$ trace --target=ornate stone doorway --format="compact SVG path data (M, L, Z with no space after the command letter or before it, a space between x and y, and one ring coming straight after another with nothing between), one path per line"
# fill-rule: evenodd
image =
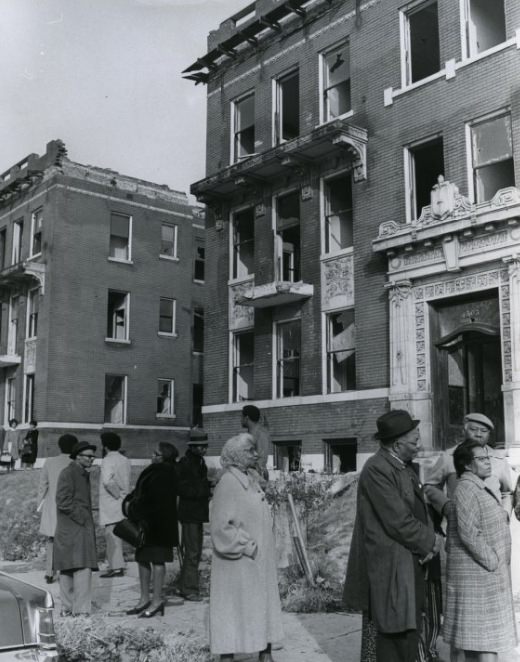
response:
M452 446L460 440L463 416L470 411L478 411L487 415L495 423L495 433L493 439L501 447L504 442L504 414L502 392L502 369L498 293L492 290L482 297L459 298L439 304L431 304L431 314L433 410L433 447L442 448Z

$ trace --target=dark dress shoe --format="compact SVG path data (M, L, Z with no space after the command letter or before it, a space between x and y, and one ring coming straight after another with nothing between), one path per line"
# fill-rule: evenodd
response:
M164 602L161 602L155 609L151 610L146 610L142 612L139 616L139 618L150 618L154 616L159 613L160 613L161 616L164 616L164 611L165 607Z
M198 594L192 593L188 593L190 594L182 594L185 600L196 602L200 602L204 599Z
M124 577L124 569L118 569L116 570L109 570L99 576L102 578Z
M55 580L54 576L50 575L45 575L45 580L47 584L51 584L54 583Z
M139 614L144 611L150 606L151 602L149 601L143 605L139 605L126 611L127 616L128 615L135 615Z

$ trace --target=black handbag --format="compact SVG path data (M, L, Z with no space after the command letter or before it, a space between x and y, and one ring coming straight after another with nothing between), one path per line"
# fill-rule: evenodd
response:
M145 544L145 529L142 523L136 523L127 518L117 522L114 528L113 533L124 541L137 549L142 548Z

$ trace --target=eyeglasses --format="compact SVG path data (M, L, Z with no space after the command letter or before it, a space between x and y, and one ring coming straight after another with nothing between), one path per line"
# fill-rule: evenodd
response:
M473 456L473 459L479 461L491 461L491 458L488 456L490 455L481 455L477 456Z
M82 457L92 460L95 459L95 455L91 454L88 454L80 453L79 456Z

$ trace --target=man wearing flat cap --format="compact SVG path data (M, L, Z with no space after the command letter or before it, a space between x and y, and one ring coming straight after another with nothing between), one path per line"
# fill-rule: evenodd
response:
M209 511L210 483L207 476L208 472L204 459L208 446L208 435L202 428L192 428L187 444L188 448L184 456L177 464L178 474L178 490L179 494L178 517L182 527L182 538L183 560L178 586L179 594L189 601L200 601L199 588L199 574L198 569L202 554L203 538L203 524L209 521Z
M349 558L344 591L344 600L347 607L367 613L377 629L376 648L376 662L415 662L418 653L425 587L424 564L433 558L440 549L441 539L434 531L427 509L422 488L412 462L420 449L418 422L406 410L393 410L378 418L376 438L380 443L380 449L365 463L359 478L356 519Z
M57 523L54 541L54 570L59 570L60 574L59 580L62 615L89 615L91 611L91 590L92 570L97 570L97 557L94 522L92 512L90 478L89 473L95 457L96 446L81 440L74 446L70 455L72 462L62 470L58 479L56 495Z

